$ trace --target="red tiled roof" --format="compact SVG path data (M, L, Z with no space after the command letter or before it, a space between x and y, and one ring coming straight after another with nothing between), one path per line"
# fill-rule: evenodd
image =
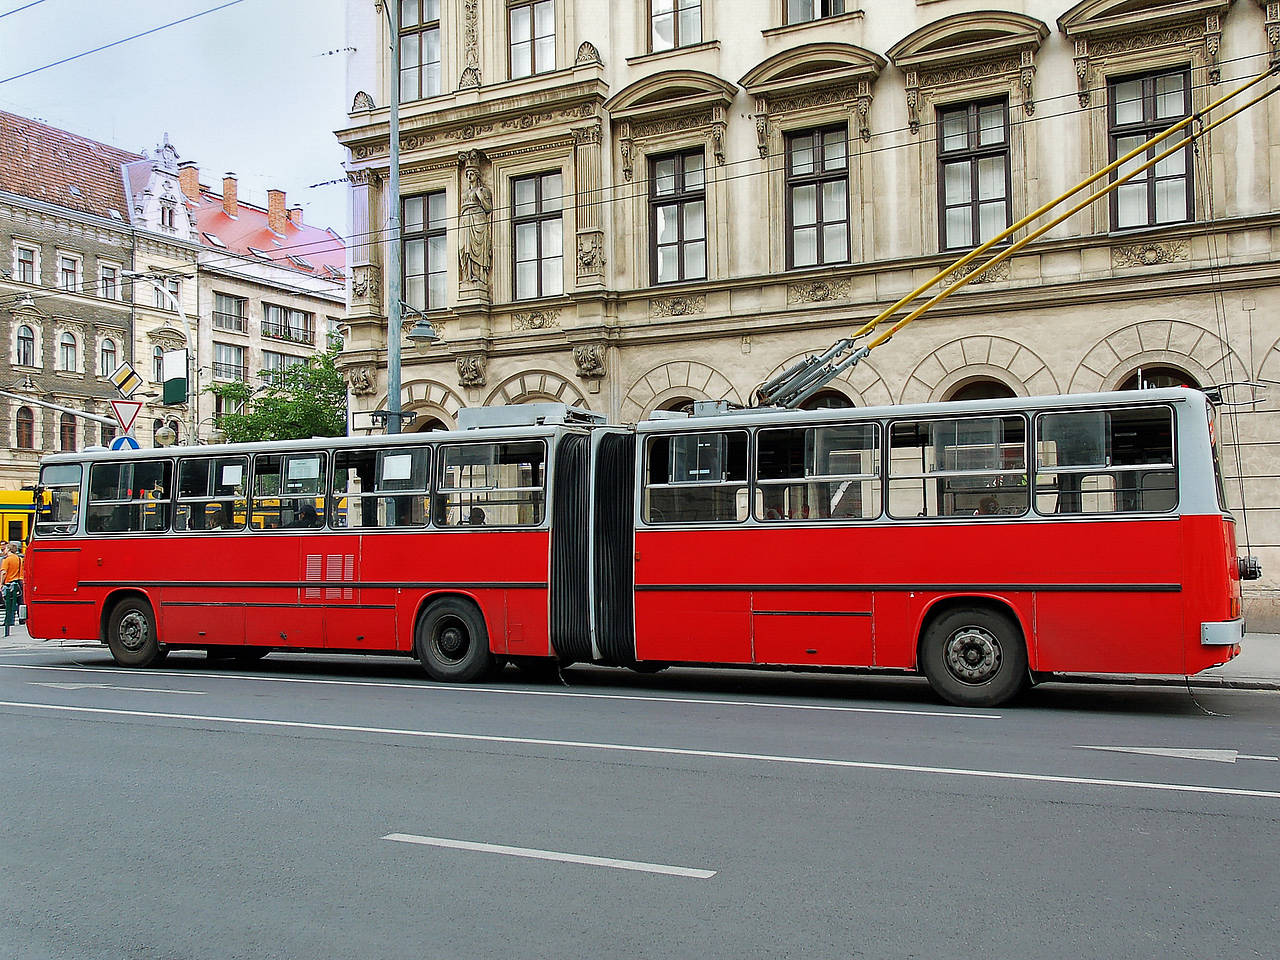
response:
M0 189L31 198L111 219L113 210L127 223L129 214L123 186L122 165L143 158L138 154L129 152L55 128L31 119L0 111Z
M237 204L237 218L233 219L225 213L222 196L202 189L199 202L190 205L202 242L207 248L262 259L254 250L263 252L268 260L290 270L330 280L341 281L345 273L345 246L341 237L331 229L315 227L305 223L300 227L289 221L285 222L283 235L278 235L268 228L268 211L241 201ZM206 234L212 234L226 246L220 247L209 240ZM302 258L301 263L292 258Z

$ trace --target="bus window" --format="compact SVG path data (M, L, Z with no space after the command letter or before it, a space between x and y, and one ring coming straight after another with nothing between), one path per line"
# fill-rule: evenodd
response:
M289 455L259 455L255 457L253 467L252 526L256 529L314 529L324 526L325 504L325 457L323 453L309 452Z
M644 519L647 523L740 522L746 519L748 511L747 458L748 441L746 431L686 434L651 437L648 442L645 482Z
M160 532L168 530L170 515L172 462L168 460L95 463L90 470L85 526L87 533Z
M476 443L449 445L440 448L440 464L435 503L435 523L444 526L523 526L541 524L545 511L545 445L540 441L503 443Z
M891 427L889 469L889 514L897 518L926 517L973 517L1021 515L1028 509L1028 487L1025 421L1019 416L896 422Z
M758 488L755 518L765 521L847 519L870 519L879 516L881 508L879 465L879 425L873 422L834 426L759 431L757 441L756 477Z
M421 527L427 524L427 503L430 475L430 449L426 447L398 447L390 449L343 450L335 453L333 480L330 502L332 527Z
M1042 514L1102 514L1136 512L1168 512L1177 505L1177 488L1174 462L1172 409L1165 407L1120 410L1050 413L1040 415L1036 421L1036 510Z
M177 496L174 520L175 530L198 531L241 530L245 527L245 513L244 486L248 471L247 457L226 457L207 459L184 459L179 461Z
M35 525L37 533L42 536L67 536L75 533L78 527L78 509L82 469L80 464L59 464L44 467L41 472Z

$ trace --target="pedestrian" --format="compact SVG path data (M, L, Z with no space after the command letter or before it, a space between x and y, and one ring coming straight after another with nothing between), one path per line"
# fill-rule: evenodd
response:
M22 559L17 549L17 543L0 543L0 581L0 595L2 595L4 606L4 636L9 637L12 625L16 620L22 592Z

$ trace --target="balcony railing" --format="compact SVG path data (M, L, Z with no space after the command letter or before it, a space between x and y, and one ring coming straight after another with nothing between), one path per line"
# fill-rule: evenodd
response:
M310 345L315 345L315 335L314 328L306 328L264 321L262 327L262 335L267 338Z
M246 366L235 364L215 361L212 365L213 373L215 379L224 380L236 380L243 381L247 379L248 371Z
M242 315L218 311L214 310L212 315L214 327L218 329L245 332L246 326L246 318Z

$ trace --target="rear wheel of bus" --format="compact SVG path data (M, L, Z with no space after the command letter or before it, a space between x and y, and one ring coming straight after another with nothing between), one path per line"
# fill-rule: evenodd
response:
M488 633L482 616L474 604L456 597L448 597L433 602L419 618L415 638L415 651L426 672L434 679L449 682L472 682L480 679L492 669L494 661L490 653Z
M144 667L159 663L167 652L159 645L153 610L147 601L138 597L127 597L119 602L112 610L107 625L107 643L114 660L122 666Z
M1007 702L1025 687L1029 679L1026 646L1020 629L1012 617L1005 613L987 607L963 607L950 610L937 616L926 629L921 646L921 668L935 692L950 703L961 706L996 706Z

